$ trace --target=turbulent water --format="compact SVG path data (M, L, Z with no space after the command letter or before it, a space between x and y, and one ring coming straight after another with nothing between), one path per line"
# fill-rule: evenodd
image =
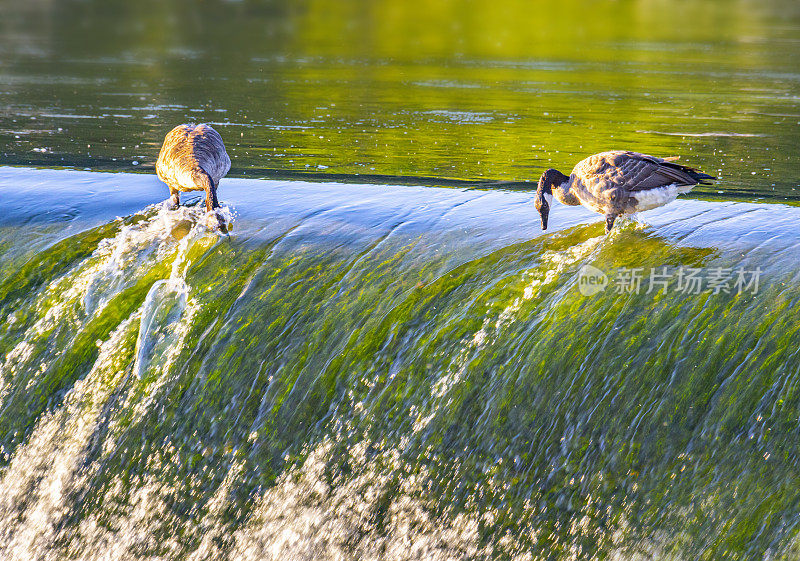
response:
M127 0L0 0L0 548L0 560L474 559L659 561L800 559L800 197L800 4L795 0L641 0L532 2L528 0L229 0L134 2ZM541 232L530 190L546 167L568 172L581 158L610 148L673 156L720 179L604 235L602 218L581 208L553 207L548 233ZM173 212L159 206L168 193L152 173L166 131L183 122L211 122L225 142L233 167L219 189L231 232L210 230L199 196Z
M542 235L529 193L225 179L220 194L233 230L226 236L208 229L201 203L170 211L154 203L167 195L154 176L0 168L0 319L0 558L6 559L567 559L792 559L800 555L797 533L800 516L800 353L798 209L786 205L679 201L604 233L601 218L578 208L556 207L551 215L552 232Z

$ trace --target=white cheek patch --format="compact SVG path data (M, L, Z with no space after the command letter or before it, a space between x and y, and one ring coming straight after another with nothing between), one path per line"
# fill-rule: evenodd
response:
M548 206L552 206L553 196L552 194L548 193L544 193L544 196Z

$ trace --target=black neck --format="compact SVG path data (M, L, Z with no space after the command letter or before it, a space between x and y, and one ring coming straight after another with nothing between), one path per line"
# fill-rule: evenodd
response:
M554 169L548 169L543 174L539 183L539 190L544 193L548 194L552 194L552 187L558 187L570 179L569 177Z

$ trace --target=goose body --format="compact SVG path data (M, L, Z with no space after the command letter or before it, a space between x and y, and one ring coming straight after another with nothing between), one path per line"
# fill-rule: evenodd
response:
M629 151L610 151L593 155L579 162L568 177L554 169L545 171L539 182L535 204L542 218L542 228L546 229L552 197L567 205L581 205L606 217L606 232L610 231L617 216L653 209L673 201L680 194L689 192L696 184L709 184L705 180L716 178L692 168L674 163L679 157L662 158Z
M194 125L182 124L171 130L166 136L157 160L156 171L159 179L169 186L171 197L171 203L175 206L180 205L179 192L202 190L206 192L206 205L209 212L219 207L216 194L220 179L225 176L231 167L231 161L227 153L221 136L210 125L204 124Z

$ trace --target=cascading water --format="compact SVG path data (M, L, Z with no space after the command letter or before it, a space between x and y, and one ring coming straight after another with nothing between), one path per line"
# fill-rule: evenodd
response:
M237 209L236 232L226 237L206 229L200 207L141 209L135 194L157 187L152 176L3 169L0 183L90 181L103 193L111 182L131 200L64 220L30 212L12 198L0 227L0 446L0 559L437 559L474 558L542 559L792 559L797 549L800 344L797 209L789 206L681 201L604 234L601 221L579 208L553 212L554 233L541 235L529 194L445 189L228 180L220 196ZM730 272L726 289L679 290L677 271L700 270L707 284L717 269ZM608 276L606 289L586 296L579 288L588 265ZM758 275L759 285L735 286L735 270ZM649 291L652 272L673 275ZM66 199L52 204L92 208L91 202ZM621 283L639 268L641 287Z

